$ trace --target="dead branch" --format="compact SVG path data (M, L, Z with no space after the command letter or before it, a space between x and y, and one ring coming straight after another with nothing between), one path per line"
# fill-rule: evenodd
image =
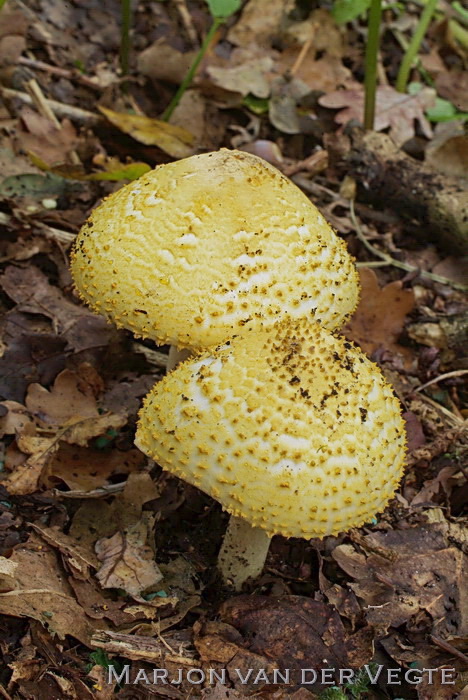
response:
M463 253L468 252L468 199L466 195L466 184L462 180L442 175L432 168L408 156L396 147L392 140L386 135L374 132L366 132L354 127L349 132L351 139L351 149L346 157L346 164L352 175L362 185L365 198L372 202L396 207L399 213L416 219L427 226L438 242L448 248Z

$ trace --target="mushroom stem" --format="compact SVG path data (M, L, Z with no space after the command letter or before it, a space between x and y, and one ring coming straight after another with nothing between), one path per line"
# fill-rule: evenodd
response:
M229 522L218 558L218 567L225 582L232 584L237 591L241 590L243 583L249 578L255 578L259 576L263 569L268 552L271 540L270 536L262 528L254 527L243 518L231 516Z
M171 345L169 350L168 359L166 367L166 372L169 373L180 363L187 359L192 355L192 351L189 349L179 349L175 346Z

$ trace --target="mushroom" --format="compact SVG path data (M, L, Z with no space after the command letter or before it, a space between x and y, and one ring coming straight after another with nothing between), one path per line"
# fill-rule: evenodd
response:
M217 152L199 155L160 166L106 198L93 212L79 234L73 249L71 268L76 285L82 297L94 310L120 326L162 344L168 343L179 348L204 349L223 342L246 326L270 325L282 316L314 318L330 329L339 327L356 306L359 288L356 270L343 242L334 232L316 208L296 186L266 161L247 153L223 149Z
M223 577L239 589L248 577L259 575L264 565L271 537L275 534L291 537L322 537L358 527L383 510L399 483L405 460L405 434L400 405L378 367L350 342L307 320L286 319L266 328L248 329L222 345L186 361L157 384L149 394L140 413L136 445L158 462L162 467L214 497L232 516L218 561Z

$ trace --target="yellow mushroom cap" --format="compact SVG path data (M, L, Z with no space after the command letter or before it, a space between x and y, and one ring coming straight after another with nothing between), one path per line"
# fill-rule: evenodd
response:
M322 328L319 324L295 323L287 320L267 329L254 332L248 331L217 348L186 361L156 385L146 399L140 414L136 444L164 468L212 496L229 512L272 534L307 537L335 534L367 522L384 507L393 494L401 477L405 458L405 432L399 404L379 369L352 344Z
M72 255L72 274L83 299L113 322L157 342L202 349L225 341L245 325L271 324L281 316L316 318L327 328L337 328L356 307L359 286L356 270L343 242L334 232L317 209L299 189L270 164L251 154L223 149L160 166L108 197L93 213L78 235Z

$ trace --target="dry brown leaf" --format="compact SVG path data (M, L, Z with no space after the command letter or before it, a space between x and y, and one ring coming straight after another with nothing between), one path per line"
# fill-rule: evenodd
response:
M467 71L459 71L457 70L447 71L446 70L437 75L436 84L437 93L442 97L453 103L460 111L464 112L468 111L468 75Z
M22 463L17 465L14 470L2 483L11 495L24 495L33 493L38 489L38 485L44 468L53 454L58 448L58 442L56 438L47 438L24 435L17 438L17 444L22 453L31 455Z
M0 278L0 284L7 295L20 306L22 312L26 313L39 314L51 319L56 333L61 335L76 352L98 345L106 346L114 332L103 317L98 316L90 311L83 305L79 306L69 301L57 286L51 285L45 274L32 264L24 268L10 265L4 271Z
M427 108L433 106L435 102L435 91L430 88L424 88L416 95L410 95L399 92L389 86L382 86L377 89L374 130L379 131L390 127L390 136L399 147L415 135L415 120L419 122L422 131L427 138L432 138L432 129L424 113ZM362 123L364 115L364 92L363 87L350 90L340 90L320 97L319 102L322 106L333 109L342 109L335 117L335 121L340 124L345 124L353 118Z
M365 549L366 555L360 554L350 545L340 545L333 550L332 556L341 568L357 582L349 584L359 598L365 600L367 621L372 625L378 625L385 629L390 626L397 627L419 615L421 610L426 610L430 620L427 631L445 638L447 634L463 636L468 630L468 610L464 604L464 582L467 572L468 558L458 549L450 545L444 530L435 524L385 532L375 532L360 539L359 545Z
M21 113L21 119L27 130L17 130L17 142L23 151L32 151L49 165L64 161L67 155L78 146L78 138L74 127L68 119L64 119L59 129L47 118L37 113L29 107L25 107Z
M273 67L273 60L268 56L258 56L258 50L238 49L234 50L227 66L209 65L206 69L206 73L214 84L226 90L239 93L244 96L252 94L260 98L267 98L270 93L270 81L269 76Z
M406 317L413 309L415 304L413 290L403 290L401 281L395 281L380 289L377 278L373 270L364 267L359 270L361 286L361 299L356 311L351 319L343 329L345 335L359 344L366 353L370 355L379 347L385 348L395 353L399 353L409 360L411 356L410 350L398 344L398 339L403 329Z
M0 614L32 618L42 623L52 634L56 634L62 639L67 635L71 635L85 644L89 644L93 631L107 627L102 620L92 620L86 616L83 610L76 601L69 586L57 556L37 535L32 535L27 542L18 546L9 561L18 565L15 575L16 587L14 591L0 594Z
M166 42L165 37L161 37L140 53L137 60L138 72L154 80L163 80L178 85L181 83L192 64L197 54L196 51L181 52Z
M87 418L97 418L99 414L94 394L91 386L76 373L67 369L58 375L50 391L36 383L29 386L25 402L28 409L43 425L63 426L71 420Z
M163 577L154 559L153 549L146 544L149 533L147 522L141 520L123 532L118 532L111 537L98 540L95 547L97 555L102 564L96 575L103 588L116 588L125 590L130 595L139 596L143 591L156 585Z
M298 69L294 72L295 77L301 80L312 90L330 93L336 90L340 86L345 85L351 78L351 71L345 67L339 57L327 55L318 59L314 59L313 54L307 56L301 63ZM300 49L291 47L283 51L276 65L283 72L290 71L299 55Z
M97 417L90 417L82 419L71 419L68 423L63 426L58 435L58 439L67 443L82 446L86 446L91 439L105 434L108 430L116 430L124 426L128 420L126 414L104 414Z
M100 110L111 123L119 129L141 143L156 146L175 158L184 158L194 154L194 139L192 134L184 128L178 126L174 126L163 121L144 116L117 112L100 106Z
M118 494L111 503L86 500L75 513L69 533L78 540L81 544L94 550L94 545L97 540L104 537L111 537L117 531L123 531L130 527L141 518L144 504L161 496L161 486L153 481L148 472L135 472L130 474L124 488L123 492Z
M451 176L468 178L468 136L465 132L464 126L461 122L454 121L443 124L439 124L436 129L436 134L426 148L425 155L425 159L428 164L435 169L447 175Z
M5 401L0 403L0 407L6 408L6 414L0 417L0 437L7 435L20 435L25 434L30 435L34 435L36 431L36 426L34 420L29 414L25 406L15 401Z
M294 7L294 0L249 0L244 7L240 18L230 30L227 37L229 41L236 45L246 47L251 46L271 48L271 40L279 34L283 23L287 15Z
M142 453L138 449L133 449L123 452L117 449L110 451L104 451L91 448L67 444L61 444L58 451L51 460L42 476L42 482L48 486L57 485L58 480L64 483L72 490L90 491L107 485L111 476L127 474L138 470L142 465L145 459Z
M10 560L10 559L0 556L0 591L3 592L14 590L15 586L15 572L18 566L16 562Z
M77 541L71 536L64 533L57 527L52 528L42 527L36 524L32 524L33 529L51 546L59 550L68 566L76 578L85 580L89 578L90 574L90 568L98 569L99 563L95 555Z

